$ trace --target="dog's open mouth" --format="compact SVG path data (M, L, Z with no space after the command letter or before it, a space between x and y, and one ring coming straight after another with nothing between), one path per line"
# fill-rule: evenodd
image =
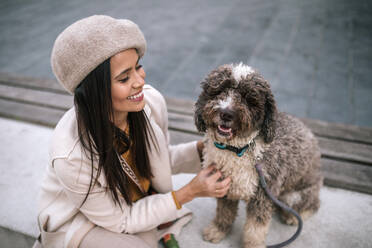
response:
M224 125L218 125L218 127L217 131L220 135L228 137L231 137L232 135L232 128L230 127L228 127Z

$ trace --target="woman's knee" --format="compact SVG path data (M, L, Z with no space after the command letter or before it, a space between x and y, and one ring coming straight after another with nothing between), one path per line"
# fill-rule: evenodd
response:
M127 234L121 233L116 233L112 232L100 227L96 226L96 227L89 231L85 236L81 242L79 248L89 248L93 247L100 248L112 247L131 248L135 247L138 248L151 248L144 240L134 235Z

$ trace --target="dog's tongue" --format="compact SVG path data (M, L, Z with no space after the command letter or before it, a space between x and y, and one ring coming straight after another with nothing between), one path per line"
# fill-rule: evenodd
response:
M219 131L227 135L231 135L232 133L231 131L233 130L229 127L227 127L220 125L218 125L218 127Z

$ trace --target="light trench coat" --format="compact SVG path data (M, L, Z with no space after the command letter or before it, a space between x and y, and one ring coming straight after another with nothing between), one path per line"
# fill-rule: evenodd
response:
M173 233L178 235L183 225L190 221L192 212L184 206L178 210L171 194L172 188L171 174L184 173L195 173L201 170L200 161L195 142L176 145L169 145L168 118L166 104L162 95L151 86L145 85L144 90L146 104L144 110L148 117L159 148L159 153L153 146L149 155L153 177L150 182L152 186L159 194L148 196L137 201L131 206L127 205L123 197L121 198L122 208L114 204L110 194L106 190L107 185L103 172L98 178L98 183L93 187L87 200L81 208L80 207L88 189L91 177L91 163L83 150L79 141L77 129L77 122L74 108L69 109L56 126L52 138L49 152L50 156L45 177L42 184L38 212L38 223L41 235L41 240L44 247L78 247L85 234L97 225L113 232L132 234L156 231L159 240L164 233ZM171 227L160 232L155 229L159 224L171 221L178 219ZM97 160L94 160L94 173L97 168Z

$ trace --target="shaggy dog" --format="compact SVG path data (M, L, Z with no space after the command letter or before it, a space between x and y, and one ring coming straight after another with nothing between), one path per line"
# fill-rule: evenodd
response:
M310 130L298 119L285 113L277 111L275 101L269 85L261 75L250 67L241 63L237 65L224 65L211 72L201 84L203 90L195 105L195 123L199 132L205 132L205 148L203 152L204 167L214 162L224 177L231 177L231 185L226 196L217 200L216 216L213 221L203 232L204 239L214 243L221 241L230 230L236 216L239 200L243 200L247 203L246 212L246 220L243 233L243 239L244 247L265 247L265 239L273 212L275 208L272 202L266 195L259 183L258 175L254 165L260 161L268 187L272 191L273 195L300 214L303 219L308 218L319 209L319 192L323 179L320 170L320 153L316 139ZM288 224L297 224L295 217L284 212L279 212L281 219Z

